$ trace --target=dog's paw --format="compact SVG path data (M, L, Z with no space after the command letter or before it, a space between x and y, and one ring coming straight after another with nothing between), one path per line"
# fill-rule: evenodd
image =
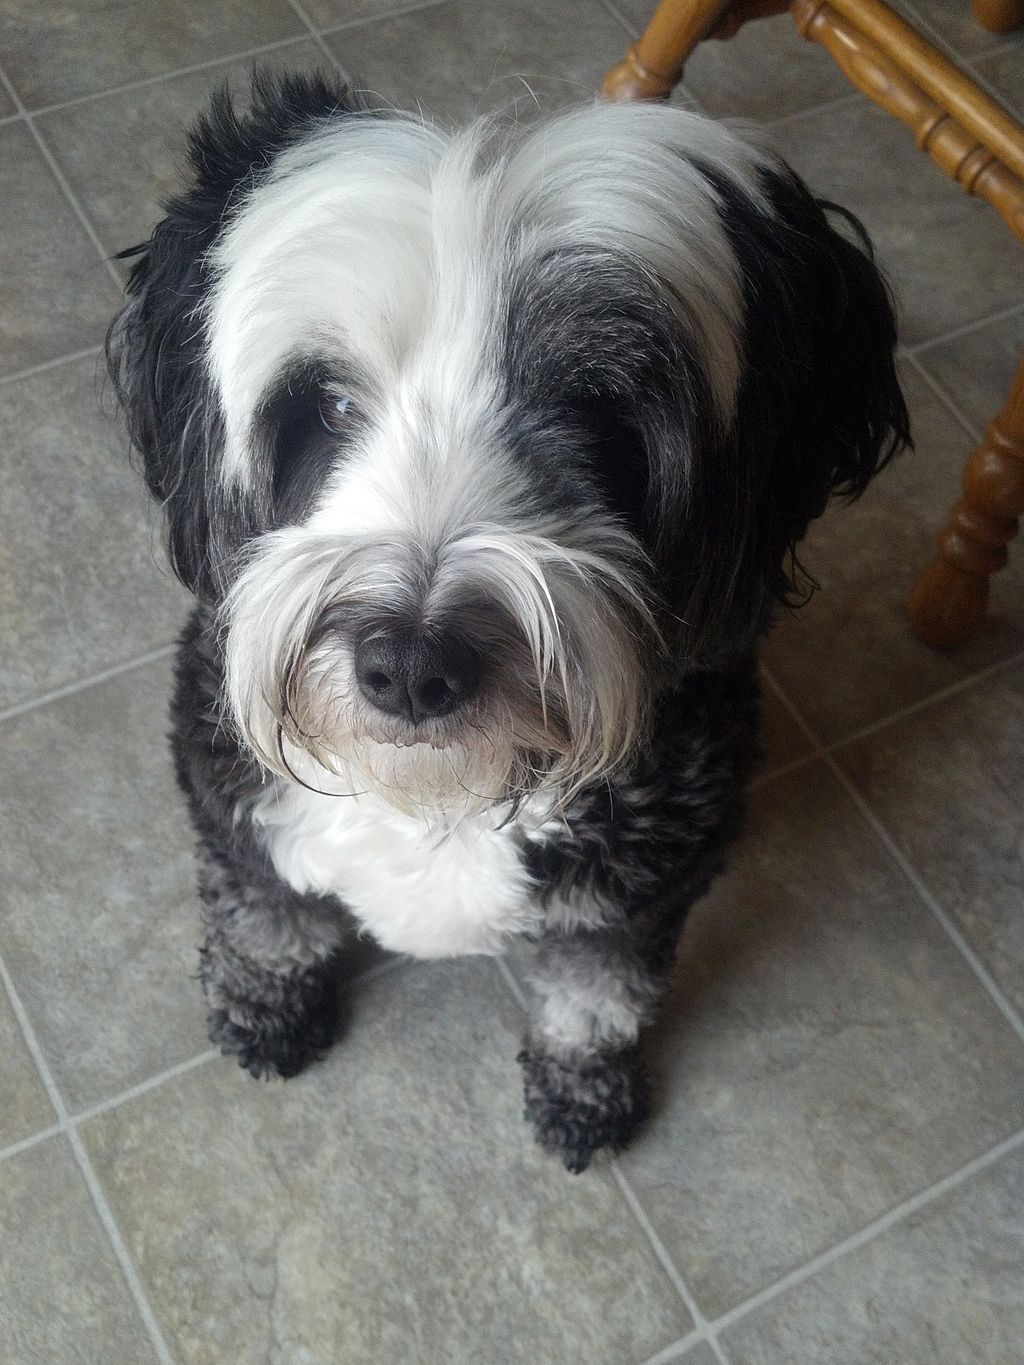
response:
M517 1057L524 1070L526 1119L533 1125L536 1140L547 1152L558 1157L572 1174L586 1169L596 1151L604 1148L614 1153L626 1146L646 1117L649 1109L649 1089L635 1050L618 1052L578 1065L567 1064L527 1046Z
M287 1079L299 1074L307 1065L320 1059L335 1040L337 1029L337 1008L332 1000L322 1000L317 1009L302 1013L272 1012L249 1005L213 1010L207 1016L209 1038L225 1056L235 1056L241 1066L257 1079L276 1075Z

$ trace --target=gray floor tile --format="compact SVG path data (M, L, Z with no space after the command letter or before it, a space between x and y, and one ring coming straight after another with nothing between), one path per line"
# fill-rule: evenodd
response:
M640 1360L684 1334L691 1324L612 1182L596 1171L576 1180L534 1148L520 1117L521 1097L515 1055L521 1020L487 962L412 967L377 978L356 1000L352 1028L321 1066L289 1084L255 1084L232 1064L214 1062L83 1125L84 1138L178 1361L219 1365L225 1360L334 1361L341 1341L347 1361L476 1362L516 1359L542 1365Z
M207 1047L198 985L194 980L198 919L194 905L191 842L183 808L175 792L165 740L170 664L164 661L120 676L0 726L0 829L0 875L7 897L0 946L67 1105L74 1112Z
M0 257L4 262L4 286L0 298L0 377L101 342L118 294L96 251L65 198L24 123L17 121L0 127L0 202L5 207L0 222Z
M1014 377L1024 355L1024 308L1019 313L923 351L916 357L926 370L952 397L965 416L980 432L1005 404Z
M975 70L992 88L997 96L1018 119L1024 118L1024 38L997 52L978 59L974 64Z
M817 45L802 38L790 15L785 14L747 24L731 40L709 40L700 45L686 64L684 87L707 113L716 116L739 116L768 121L824 104L852 93L849 81L828 55Z
M974 443L920 377L908 368L904 375L917 443L917 451L901 456L853 506L834 505L812 529L800 557L823 586L806 607L782 620L768 641L765 656L770 670L821 738L832 742L1024 648L1024 555L1014 557L1009 568L994 580L990 616L974 639L956 652L930 650L911 634L906 615L906 598L919 571L932 558L934 538L958 492L962 466Z
M907 7L912 17L915 13L949 50L953 55L961 57L970 56L990 50L1006 41L1006 35L995 34L983 28L974 17L971 5L963 0L910 0Z
M901 845L925 881L1019 1011L1024 1012L1024 834L1018 785L1024 766L1024 666L1016 665L841 752L840 761Z
M718 1358L707 1343L700 1343L680 1357L681 1365L717 1365Z
M46 1128L55 1122L55 1116L6 994L0 989L0 1121L0 1150L7 1147Z
M233 54L304 33L304 26L286 0L221 0L216 4L185 0L169 5L160 0L134 0L129 12L120 0L42 0L28 6L21 0L0 0L0 47L4 68L26 106L32 109L109 89L132 81Z
M813 747L786 707L769 685L763 685L762 690L762 711L758 773L767 773L811 752Z
M960 326L993 315L1022 297L1020 248L997 214L986 204L967 195L916 148L910 129L864 99L781 124L771 131L772 142L807 180L816 193L836 200L860 216L874 240L881 263L889 272L902 305L902 340L909 345L937 338Z
M163 567L158 518L111 422L101 412L100 360L90 357L51 368L0 388L0 444L4 457L0 506L0 630L6 646L0 659L0 710L148 652L173 638L183 617L185 594Z
M16 110L16 106L4 87L0 84L0 118L4 118L15 114Z
M328 29L335 26L377 19L423 6L431 0L302 0L303 9L317 29Z
M86 102L39 117L38 124L106 248L112 252L145 239L160 215L160 205L180 189L186 130L206 107L212 92L227 80L242 108L246 107L251 61L244 59ZM275 70L314 70L330 66L318 47L307 38L260 57L260 65Z
M118 1362L146 1365L156 1359L78 1170L63 1138L57 1137L5 1161L0 1178L0 1224L8 1231L0 1240L0 1358L12 1365L95 1365Z
M658 1092L648 1133L622 1157L623 1167L702 1311L716 1316L1017 1130L1024 1119L1024 1050L938 924L879 851L875 838L826 771L815 764L756 793L747 832L727 874L696 911L686 933L674 993L653 1040L652 1059Z
M913 1214L904 1222L819 1272L814 1278L779 1297L725 1334L724 1345L733 1365L902 1365L1018 1365L1024 1345L1024 1232L1019 1215L1024 1203L1024 1160L1019 1151Z
M531 90L545 110L594 97L606 70L622 54L625 34L606 11L589 0L569 0L554 7L541 0L525 0L512 7L500 0L453 0L449 3L379 23L344 31L329 38L329 44L355 83L404 108L421 108L438 118L457 120L492 109L516 106L526 114L536 107Z

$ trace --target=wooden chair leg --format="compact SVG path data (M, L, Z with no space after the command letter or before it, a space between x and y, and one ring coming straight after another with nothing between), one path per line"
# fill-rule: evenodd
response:
M603 95L617 101L666 98L680 79L684 63L697 44L717 25L729 7L731 0L661 0L644 34L629 48L625 60L609 71L603 85Z
M610 70L603 83L604 97L618 101L666 98L681 78L685 62L699 42L706 37L729 38L747 21L785 12L790 0L661 0L646 30L629 49L625 60Z
M987 608L990 576L1007 563L1007 543L1017 534L1019 517L1024 513L1024 364L1022 360L1006 407L987 428L983 441L973 453L964 471L962 499L955 505L949 523L937 538L939 556L919 577L908 604L912 628L925 643L947 649L963 643L982 622Z

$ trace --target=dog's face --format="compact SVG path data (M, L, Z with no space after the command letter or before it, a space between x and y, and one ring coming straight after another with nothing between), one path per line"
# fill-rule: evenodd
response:
M713 123L660 106L593 107L517 132L482 123L454 136L413 119L362 111L315 81L258 86L253 114L239 122L224 98L193 137L194 182L153 235L133 273L128 305L111 334L112 365L152 490L167 504L172 555L181 577L222 612L229 709L248 745L269 769L316 778L325 769L406 807L485 804L546 788L556 800L617 770L642 743L659 695L683 669L717 663L750 649L774 599L785 595L784 559L833 490L857 492L907 434L892 365L893 323L884 288L866 256L832 228L792 175Z

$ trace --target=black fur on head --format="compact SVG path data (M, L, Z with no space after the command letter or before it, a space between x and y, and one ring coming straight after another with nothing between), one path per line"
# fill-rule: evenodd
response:
M816 586L797 559L797 544L833 495L856 499L880 470L911 441L908 415L895 368L896 321L893 301L861 225L847 212L813 197L801 180L782 163L761 178L773 211L770 216L727 178L704 168L718 196L722 221L742 271L744 296L743 366L733 426L727 435L692 448L685 513L679 524L675 558L680 574L670 591L686 624L687 652L702 663L737 654L768 626L773 605L798 606ZM666 419L660 411L654 417L661 429Z
M164 206L164 215L147 242L120 252L117 259L132 260L125 306L109 327L106 347L108 367L134 448L141 454L147 486L165 510L170 561L182 582L200 597L217 595L217 572L225 553L252 534L259 521L257 510L240 504L219 506L212 473L223 439L222 418L205 363L201 310L212 282L206 255L246 194L261 182L278 154L326 120L362 111L361 103L346 88L319 75L275 75L259 68L253 71L251 109L245 116L236 110L226 84L214 93L209 110L189 131L187 147L187 188Z

